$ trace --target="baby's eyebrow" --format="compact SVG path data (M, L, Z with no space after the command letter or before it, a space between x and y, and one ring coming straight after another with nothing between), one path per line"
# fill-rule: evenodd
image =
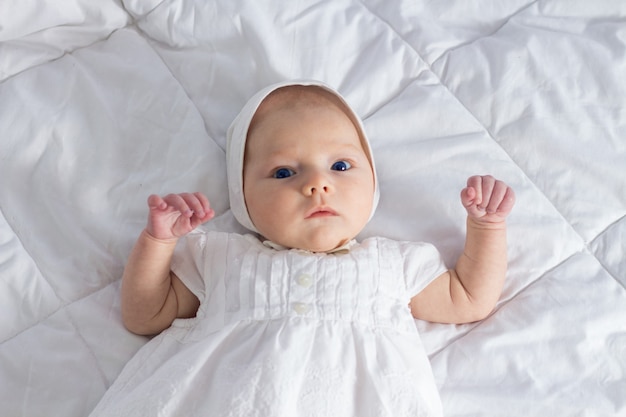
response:
M361 155L367 159L367 155L363 147L359 144L360 145L353 144L349 143L351 144L346 144L342 146L338 149L337 153L339 154L343 154L347 156L357 157L355 156L360 155Z
M290 153L283 150L278 150L280 151L271 152L270 151L269 156L262 161L268 164L277 161L281 161L286 160L295 159L294 153Z
M270 164L274 164L278 165L288 163L291 161L297 161L301 157L296 153L279 151L274 153L270 153L268 157L263 160L263 163ZM330 159L338 159L345 158L356 159L360 155L366 158L365 154L360 148L349 146L351 147L345 147L329 152Z

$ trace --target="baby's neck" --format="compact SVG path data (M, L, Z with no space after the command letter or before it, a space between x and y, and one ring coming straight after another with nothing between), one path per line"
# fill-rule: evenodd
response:
M300 248L292 248L284 246L264 238L263 236L259 236L259 240L267 247L280 251L285 250L293 250L311 253L320 253L333 254L348 253L353 246L357 244L356 240L353 239L339 245L331 250L318 252L312 251L306 249Z

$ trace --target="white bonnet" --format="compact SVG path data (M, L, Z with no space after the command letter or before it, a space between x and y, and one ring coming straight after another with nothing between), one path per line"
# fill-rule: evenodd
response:
M335 95L345 106L345 110L351 113L353 122L356 123L362 139L362 144L371 164L374 176L375 191L370 219L374 214L379 198L378 182L372 152L360 118L351 108L340 94L332 88L321 82L313 80L294 80L281 82L266 87L257 92L244 106L232 123L228 130L226 151L228 184L231 209L235 217L241 225L250 230L258 233L248 213L243 192L243 175L245 148L249 126L256 111L265 98L274 91L280 88L297 85L304 86L317 86Z

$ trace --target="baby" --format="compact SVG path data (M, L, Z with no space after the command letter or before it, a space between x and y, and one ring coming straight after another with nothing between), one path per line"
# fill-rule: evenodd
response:
M92 415L158 416L440 416L441 405L429 364L413 320L417 318L434 322L461 323L481 320L492 311L503 287L507 264L505 219L514 205L514 193L506 184L489 176L472 176L460 196L468 215L465 248L454 269L446 269L433 245L370 237L359 244L354 240L373 214L378 200L378 184L372 152L360 120L338 93L316 81L278 83L260 91L245 106L229 130L227 153L231 207L237 220L255 234L243 235L203 231L196 228L215 216L208 200L201 192L148 197L149 219L131 254L122 279L122 314L127 329L140 334L161 334L149 342L126 367Z

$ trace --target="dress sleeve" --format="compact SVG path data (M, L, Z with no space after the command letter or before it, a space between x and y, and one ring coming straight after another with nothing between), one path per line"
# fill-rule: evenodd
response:
M436 278L448 270L439 252L434 245L428 243L400 242L400 248L404 265L404 274L406 287L411 297L419 293Z
M180 239L176 247L171 263L171 269L188 289L202 302L205 298L206 292L203 274L205 270L207 238L207 233L198 230L194 230L185 237Z

